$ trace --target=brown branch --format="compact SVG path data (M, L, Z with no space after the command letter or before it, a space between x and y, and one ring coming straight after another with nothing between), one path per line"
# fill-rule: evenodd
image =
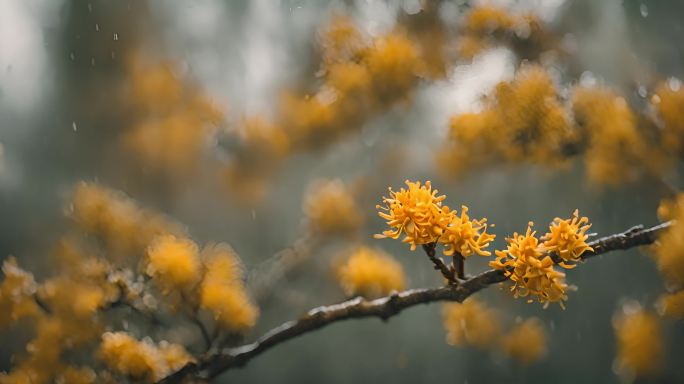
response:
M452 301L461 302L471 295L486 287L507 280L501 270L488 270L459 284L429 289L415 289L394 293L389 296L369 301L359 297L334 305L324 306L313 309L299 319L282 324L268 332L253 343L212 353L200 359L198 363L191 363L159 382L161 384L180 383L189 378L210 379L229 369L245 365L248 361L269 349L283 342L342 320L372 317L376 317L385 320L412 306L440 301ZM589 244L595 251L586 253L582 257L586 259L612 251L625 249L654 243L661 232L671 227L672 221L648 228L639 225L624 232L594 240Z
M436 243L430 243L428 244L423 244L422 246L426 254L430 260L434 265L434 269L440 271L443 277L447 280L449 284L457 285L459 283L455 276L454 271L445 264L442 259L436 256Z

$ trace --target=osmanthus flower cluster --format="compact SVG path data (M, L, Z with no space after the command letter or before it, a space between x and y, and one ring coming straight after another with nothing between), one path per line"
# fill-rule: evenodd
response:
M658 209L658 215L663 220L673 220L672 226L659 237L659 241L652 248L657 267L664 280L668 293L663 294L658 300L659 314L675 319L684 319L684 223L684 194L680 194L671 199L663 200Z
M120 191L110 189L96 183L81 182L76 185L73 192L71 203L67 211L68 215L82 232L95 237L106 247L107 254L116 259L122 260L133 256L142 254L155 237L166 234L181 236L185 234L185 229L180 224L160 213L146 209Z
M396 28L379 35L371 35L358 26L351 17L336 13L319 32L320 65L315 81L316 85L308 94L293 90L284 92L272 119L261 116L248 116L238 122L232 131L237 143L223 172L230 189L247 198L263 195L269 178L290 155L309 150L318 150L348 135L356 132L372 117L387 110L398 103L408 101L421 78L432 78L444 76L446 72L441 49L433 49L434 40L429 37L439 33L439 28L421 31L420 38L413 38L411 32L418 30L410 15L402 19ZM438 12L432 12L429 21L434 26L442 23Z
M343 236L348 236L353 234L359 227L362 223L362 214L354 198L353 190L339 179L332 180L319 180L311 184L307 191L303 204L303 208L307 221L307 225L312 234L328 236L336 235Z
M502 314L495 309L488 307L486 303L474 297L470 297L462 303L451 303L443 305L442 312L443 324L446 331L446 340L449 345L458 346L470 345L483 350L489 350L493 352L502 352L522 364L530 364L543 358L546 352L546 334L540 321L534 317L515 324L506 331L502 324Z
M137 54L128 58L127 67L128 85L125 89L125 96L135 117L134 124L123 134L122 147L140 160L147 169L172 177L186 175L194 169L202 158L202 154L209 142L215 126L224 117L221 112L200 89L190 84L179 76L175 67L171 63Z
M560 91L549 73L537 65L526 65L518 72L513 80L499 83L491 94L484 101L484 108L478 112L460 114L452 117L449 123L449 136L442 151L438 153L438 165L446 172L456 174L469 170L473 167L502 162L518 162L527 161L538 164L549 165L563 165L566 159L562 154L569 147L575 145L579 138L577 130L573 126L570 114L560 99Z
M352 251L349 256L336 268L336 276L343 290L348 296L359 295L370 298L373 298L388 294L394 291L402 290L405 286L405 276L402 266L388 254L380 250L361 246Z
M585 242L588 238L586 232L590 227L588 218L579 216L579 211L575 210L572 217L568 219L555 218L549 227L549 232L540 238L536 237L536 231L532 230L533 222L529 223L525 234L514 233L513 237L506 239L508 245L505 251L496 251L497 259L489 263L493 268L502 270L513 283L511 290L515 297L524 297L533 296L546 307L551 303L557 302L563 307L566 300L568 287L565 281L565 274L554 268L555 262L551 255L556 255L560 259L559 265L567 269L574 268L583 253L594 250Z
M486 4L472 7L464 16L461 28L461 35L459 39L458 52L463 58L469 59L486 50L503 45L515 50L522 58L534 59L542 52L555 48L557 42L553 35L546 29L539 17L532 13L514 13L502 8Z
M485 250L496 236L488 233L486 219L470 219L467 207L462 207L460 216L443 203L446 197L433 190L430 181L423 184L406 180L407 188L402 188L396 192L389 188L390 196L383 198L384 206L377 205L379 216L386 220L389 229L374 237L399 239L403 236L402 242L409 243L413 251L417 245L430 245L441 244L445 246L444 255L466 258L472 255L490 256L491 252ZM556 262L552 256L557 257L561 268L573 268L581 259L582 254L593 249L587 244L588 235L587 231L591 226L587 217L580 217L577 209L570 219L555 218L549 227L549 232L539 239L530 222L524 235L516 233L510 238L506 238L508 245L506 250L496 251L496 260L489 263L493 268L501 270L513 282L512 291L515 297L534 297L546 306L550 303L557 302L562 306L567 297L566 292L568 287L565 281L565 274L554 268Z
M33 338L26 344L26 350L15 356L11 372L0 373L0 384L19 383L113 383L128 379L153 382L182 367L192 359L183 346L163 340L171 333L157 334L156 328L141 342L134 337L144 326L161 322L170 327L200 327L200 333L207 335L206 344L211 343L211 327L220 340L222 334L238 334L254 326L259 311L250 298L244 283L239 257L226 244L208 245L202 249L186 235L179 225L160 214L140 207L137 203L123 194L95 184L82 183L77 186L68 212L75 225L72 231L61 239L54 250L55 263L54 275L39 283L10 257L3 265L4 278L0 284L0 329L31 327ZM122 316L129 316L130 330L120 331ZM182 341L190 345L197 342L187 337Z
M639 304L630 302L624 305L622 311L615 316L613 323L617 344L617 355L615 360L617 372L627 379L632 379L636 376L638 377L651 376L659 372L662 365L665 352L661 327L657 317L653 314L642 308Z
M450 256L457 254L465 258L473 255L488 256L492 254L486 249L496 236L487 232L487 219L469 219L467 207L462 206L461 216L442 203L446 196L438 194L438 190L433 190L429 181L422 185L418 182L413 182L406 180L406 187L396 192L389 188L389 197L383 197L384 206L377 205L379 216L386 220L390 229L374 236L378 238L388 238L397 239L403 236L402 241L410 245L411 250L415 250L417 245L439 243L445 245L444 254Z
M155 345L149 338L139 341L124 332L107 332L102 335L102 342L99 348L99 357L110 369L123 374L134 379L149 382L154 382L179 369L195 359L180 345L164 342Z

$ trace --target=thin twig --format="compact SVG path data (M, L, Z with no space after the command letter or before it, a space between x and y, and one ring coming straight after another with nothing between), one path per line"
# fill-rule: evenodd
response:
M451 284L455 285L459 283L457 279L455 278L454 271L449 268L443 261L442 259L436 256L436 243L431 243L427 244L423 244L422 246L426 254L430 260L434 265L434 270L439 270L444 278Z
M299 319L282 324L268 332L253 343L212 353L201 359L196 363L190 363L175 373L161 380L158 384L180 383L189 378L210 379L231 368L243 366L254 357L279 344L304 334L342 320L372 317L376 317L385 320L412 306L440 301L452 301L461 302L471 295L490 285L506 281L504 274L501 270L488 270L459 284L429 289L415 289L394 293L389 296L369 301L359 297L337 304L315 308ZM624 232L594 240L589 244L595 251L583 253L582 259L586 259L615 250L623 250L638 246L651 244L655 242L658 234L672 226L672 221L648 228L637 226Z

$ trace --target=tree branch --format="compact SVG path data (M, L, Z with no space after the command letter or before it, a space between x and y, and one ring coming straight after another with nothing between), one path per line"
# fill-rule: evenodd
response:
M269 349L283 342L342 320L372 317L376 317L385 320L412 306L440 301L452 301L461 302L471 295L488 286L508 280L501 270L488 270L457 285L448 285L443 287L427 289L415 289L394 293L389 296L369 301L359 297L337 304L315 308L299 319L287 322L271 330L254 342L250 344L211 353L202 358L196 363L190 363L175 373L161 380L158 384L180 383L189 378L210 379L229 369L245 365L248 361ZM654 243L660 233L672 226L673 221L647 228L640 225L631 228L624 232L597 239L588 244L595 250L583 253L582 258L587 259L615 250L622 250Z
M424 244L422 246L426 254L430 260L433 264L435 270L439 270L443 277L447 280L449 284L457 285L459 283L455 276L454 271L449 268L443 261L442 259L436 256L436 243L430 243Z

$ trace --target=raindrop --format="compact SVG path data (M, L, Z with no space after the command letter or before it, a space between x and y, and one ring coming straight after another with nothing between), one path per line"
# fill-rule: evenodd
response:
M253 209L251 212L251 214L252 220L256 220L256 211Z
M642 17L647 17L648 15L648 9L646 5L645 4L641 4L640 7L640 13Z
M95 57L91 58L91 66L95 66L95 58L93 58Z
M95 31L98 31L99 33L99 24L96 23L95 26Z
M88 11L89 13L92 12L92 4L90 3L86 6L88 7Z
M72 123L72 128L75 133L77 130L77 125L75 121L73 122Z
M668 79L668 86L671 90L675 92L679 91L682 85L682 81L676 78L672 77Z
M75 60L75 55L72 51L69 56L72 61Z
M647 95L647 91L645 86L642 85L638 87L638 93L640 97L645 98Z
M585 87L591 87L596 85L597 84L597 80L593 73L589 71L585 71L581 74L580 79L580 84Z
M119 38L118 33L114 33L113 35L113 39L114 41L118 41Z

